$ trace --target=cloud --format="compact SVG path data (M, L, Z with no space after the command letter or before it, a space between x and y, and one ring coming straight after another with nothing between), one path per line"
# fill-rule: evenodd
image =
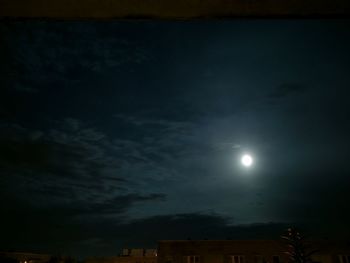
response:
M243 147L239 144L231 142L222 142L220 143L216 143L211 146L214 148L214 149L219 151L230 150L234 149L235 150L242 148Z
M195 213L175 214L149 217L131 221L125 221L120 217L108 217L98 216L101 210L96 210L96 216L77 221L65 216L67 212L63 208L55 207L48 209L27 206L22 203L23 210L16 213L6 213L2 220L5 224L10 220L18 224L17 229L1 227L3 239L0 244L5 249L15 242L17 245L17 249L26 248L32 245L50 253L60 247L63 252L69 251L72 255L87 256L118 255L123 247L138 247L155 248L158 240L183 239L277 239L289 225L282 223L273 223L238 225L232 224L230 219L216 214ZM139 197L124 197L128 200L139 201ZM13 232L21 231L21 237L13 237ZM158 200L159 196L147 197ZM104 208L108 211L110 207L108 205ZM37 235L39 228L41 233Z
M162 118L153 118L138 116L129 115L121 114L115 114L114 117L125 122L133 125L137 127L149 128L160 131L165 132L170 132L185 133L189 131L190 129L194 128L194 123L186 121L180 121Z
M112 68L114 72L127 69L131 71L136 67L151 59L150 55L146 50L139 46L135 38L129 35L123 35L123 32L112 34L104 34L104 29L93 23L87 24L75 23L70 25L58 23L48 23L44 21L39 21L29 25L21 22L14 22L4 23L0 25L0 30L2 37L2 45L1 52L3 56L3 65L6 65L2 71L1 82L6 87L22 93L37 93L44 88L51 87L53 83L71 83L79 82L83 75L87 75L102 74ZM110 29L115 32L119 30L118 25L116 24Z
M181 172L177 171L183 161L191 158L200 152L203 147L203 142L196 134L198 127L197 123L154 117L152 118L140 115L136 115L116 114L115 117L118 121L118 125L125 129L128 129L128 133L123 137L113 139L112 145L116 152L122 157L126 167L131 171L140 168L142 169L142 177L150 175L149 180L154 181L174 177L174 171L179 178L182 177ZM135 165L135 162L141 166Z
M271 99L275 100L284 98L291 95L298 94L299 94L307 90L307 87L304 86L296 83L285 83L278 86L278 87L268 94L268 98Z
M158 240L173 240L200 239L257 239L261 238L270 239L278 239L280 235L288 225L281 223L273 223L246 225L237 225L231 224L229 219L216 214L190 213L185 214L176 214L150 217L137 220L123 224L114 224L108 234L105 233L108 229L100 228L95 228L95 238L104 238L105 247L100 249L105 251L104 254L114 254L123 247L156 247ZM113 248L107 244L115 244Z
M32 202L37 200L23 200L19 198L11 199L11 197L4 195L1 202L2 208L5 213L7 213L7 217L18 216L25 216L30 221L31 214L45 218L46 217L55 217L66 222L74 223L75 222L82 222L92 220L101 220L104 218L112 218L120 223L122 222L121 218L124 218L123 214L132 206L136 203L139 203L153 201L162 201L166 198L165 194L155 194L142 195L135 193L131 194L121 195L105 200L92 199L90 200L81 200L70 198L70 201L66 203L44 203ZM50 192L50 189L44 189L38 192L39 195L43 194L42 198L46 198L50 195L55 194Z
M269 185L269 188L275 190L268 195L263 195L262 197L270 215L281 221L289 220L302 223L311 231L311 230L319 236L326 236L339 238L350 235L347 225L350 218L350 213L347 204L349 199L348 194L348 185L350 184L349 173L323 170L319 170L305 174L305 172L292 175L291 172L284 174L283 178L279 175L273 176L265 179L265 184Z
M33 87L31 87L25 86L19 83L18 82L15 86L15 90L22 92L29 93L34 93L38 92L38 89L36 89Z
M40 206L45 206L61 207L61 211L69 215L80 215L97 213L101 215L126 213L130 207L139 202L150 202L164 200L165 195L154 190L138 188L125 176L124 157L120 155L113 156L114 147L112 141L103 133L92 127L88 127L81 121L71 118L56 122L57 127L44 131L32 130L17 124L2 124L0 131L0 165L2 173L0 183L9 197L13 196L22 201L27 200Z
M44 206L51 205L72 216L87 215L94 217L98 215L122 218L137 218L154 215L161 213L161 206L168 201L170 188L164 188L164 183L171 183L178 188L189 173L185 171L187 166L193 166L193 155L204 147L194 147L199 144L193 133L193 127L191 123L159 119L139 118L131 120L141 125L135 125L129 121L124 125L131 125L142 134L147 132L147 136L115 135L111 137L96 127L89 125L78 119L73 118L51 121L49 129L43 130L26 128L17 124L8 124L7 131L2 136L0 154L0 163L4 176L2 180L3 187L8 189L9 195L17 195L21 200L25 200L29 197L32 202ZM126 206L118 207L119 202L124 202ZM158 205L158 201L166 201ZM91 211L98 211L94 215ZM133 200L129 202L127 197Z

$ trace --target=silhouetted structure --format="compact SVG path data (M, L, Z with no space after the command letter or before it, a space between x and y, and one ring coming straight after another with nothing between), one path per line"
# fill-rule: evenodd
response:
M305 239L305 238L297 229L293 228L289 228L286 232L282 237L282 238L286 243L287 248L286 249L286 253L289 259L289 263L311 263L312 261L311 256L317 252L317 250L311 249L310 245L308 245Z
M46 254L33 253L17 252L0 252L0 263L74 263L77 261L73 258L68 256L58 256Z
M291 261L289 255L285 253L287 247L285 243L280 240L166 240L158 242L158 263L287 263ZM338 243L323 241L312 241L313 246L318 248L317 252L310 256L310 262L317 263L350 263L350 244Z
M86 259L84 263L157 263L157 254L156 249L150 249L135 248L131 249L123 249L121 255L117 256L107 257L91 257Z
M6 262L10 263L11 262L16 263L14 262L21 263L48 263L51 257L51 255L45 254L32 253L16 252L0 252L1 263Z

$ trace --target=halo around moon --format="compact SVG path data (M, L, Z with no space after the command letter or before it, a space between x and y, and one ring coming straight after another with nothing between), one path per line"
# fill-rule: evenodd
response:
M244 154L241 158L241 162L243 166L248 167L249 167L253 164L253 160L252 156L248 154Z

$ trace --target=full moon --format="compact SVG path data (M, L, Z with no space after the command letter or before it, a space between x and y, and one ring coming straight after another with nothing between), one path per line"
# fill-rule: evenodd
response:
M246 154L241 157L241 161L242 165L246 166L247 167L251 166L253 163L253 159L250 155Z

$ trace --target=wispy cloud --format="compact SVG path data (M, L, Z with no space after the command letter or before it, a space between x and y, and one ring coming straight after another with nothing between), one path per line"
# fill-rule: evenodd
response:
M276 99L280 99L284 98L288 96L303 93L306 89L307 91L307 87L297 83L284 83L275 88L273 91L268 94L268 98L276 100Z
M77 215L87 213L98 213L102 215L111 213L116 214L124 213L137 202L164 200L165 194L135 188L131 182L134 178L126 178L126 174L122 172L125 158L115 151L113 142L103 133L92 127L89 127L77 119L69 118L56 122L57 128L41 131L29 129L17 124L2 124L0 135L0 163L2 170L1 184L8 189L8 193L16 193L16 198L27 200L29 196L32 203L44 205L61 206L66 215L74 210ZM72 205L72 209L68 208Z
M2 50L5 54L5 61L8 65L7 69L2 72L2 85L7 84L12 87L7 87L21 92L32 93L38 92L42 88L51 87L53 82L79 82L82 75L100 74L111 69L116 72L127 65L130 72L135 64L136 66L150 60L151 58L150 54L137 43L132 37L122 36L119 34L108 34L103 37L98 37L97 29L95 24L85 25L78 23L69 25L50 23L40 21L29 25L21 22L11 23L4 23L0 25L0 31L4 37L3 40ZM99 34L103 34L103 29Z

